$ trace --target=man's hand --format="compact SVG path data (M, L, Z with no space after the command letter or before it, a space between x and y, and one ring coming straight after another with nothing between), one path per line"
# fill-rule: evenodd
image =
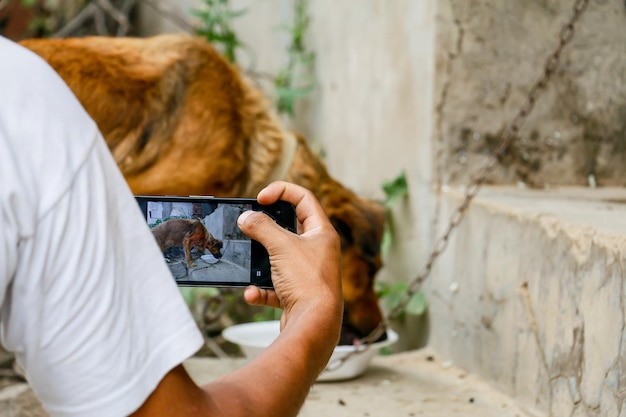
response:
M260 212L247 211L239 217L238 225L243 232L251 238L260 242L267 250L269 254L274 290L261 289L253 286L246 289L244 297L247 302L254 305L263 305L284 309L287 321L293 309L303 308L310 304L325 304L335 315L341 303L340 254L340 240L335 230L325 215L319 203L311 192L299 186L284 182L274 182L260 192L257 199L262 204L270 204L280 200L295 204L298 221L298 234L291 233L278 225L268 216Z

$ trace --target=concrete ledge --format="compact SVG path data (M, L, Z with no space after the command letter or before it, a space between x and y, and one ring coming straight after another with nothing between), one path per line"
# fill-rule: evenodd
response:
M485 188L476 198L426 285L430 303L430 345L459 366L487 379L523 404L552 416L626 416L625 311L624 304L626 259L626 189L563 189L544 191L519 190L512 188ZM443 219L447 219L462 197L460 192L448 192L443 197Z

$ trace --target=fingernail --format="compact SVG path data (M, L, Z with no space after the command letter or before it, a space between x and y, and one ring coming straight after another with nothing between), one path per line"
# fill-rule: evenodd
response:
M249 211L244 211L238 218L238 222L237 220L238 225L243 225L248 217L252 214L252 210L247 210Z

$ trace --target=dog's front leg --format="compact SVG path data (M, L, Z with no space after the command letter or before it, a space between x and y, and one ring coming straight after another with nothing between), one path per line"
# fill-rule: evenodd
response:
M196 265L192 260L191 250L192 246L192 241L189 237L185 237L183 240L183 246L185 254L185 259L186 263L189 268L197 266Z

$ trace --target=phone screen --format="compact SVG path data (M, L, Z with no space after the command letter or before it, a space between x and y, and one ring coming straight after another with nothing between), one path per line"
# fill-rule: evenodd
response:
M202 286L243 287L251 284L266 288L272 287L269 257L264 247L259 243L248 238L237 226L237 220L240 214L248 210L256 210L263 211L288 230L295 232L295 210L291 204L280 202L267 206L261 206L253 199L234 199L183 197L136 196L136 198L175 281L181 286Z

